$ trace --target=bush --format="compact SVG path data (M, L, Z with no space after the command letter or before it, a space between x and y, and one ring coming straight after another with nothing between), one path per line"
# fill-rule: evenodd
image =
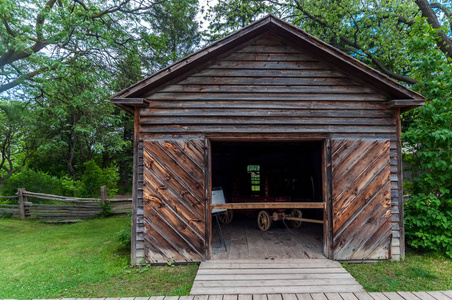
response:
M409 129L405 132L404 137L406 142L404 146L406 151L404 159L408 164L408 170L412 173L411 180L404 185L409 196L409 200L405 204L405 216L406 235L408 244L417 249L429 250L442 253L452 257L452 131L449 127L452 122L452 101L448 98L443 100L438 97L431 100L422 107L417 109L418 120L412 123ZM452 96L449 91L448 97Z
M444 253L452 258L452 219L451 200L443 201L434 195L419 194L412 197L406 204L406 219L405 217L407 239L410 245L416 248L433 250L434 252Z
M98 197L100 193L100 187L104 185L107 186L107 192L112 199L117 193L117 183L119 176L115 168L113 167L102 169L92 160L84 163L85 170L81 180L74 180L67 176L60 178L52 176L40 171L35 171L29 168L25 167L18 172L12 175L5 183L1 191L2 195L10 196L15 194L18 188L24 188L28 191L39 193L43 193L66 196L79 197Z
M125 227L119 231L116 235L117 239L123 247L124 248L129 251L130 251L131 245L131 214L129 214L129 217L123 227Z
M83 183L80 181L71 179L71 178L67 176L67 175L59 179L62 186L63 194L61 195L68 196L81 197L82 193L83 193L84 187Z
M40 193L62 194L62 186L58 178L39 171L35 171L31 169L24 167L18 172L14 174L6 180L5 184L2 189L2 195L10 196L16 193L18 188L24 188L29 191Z
M412 34L416 34L416 29L423 33L421 39L414 39L413 50L409 53L414 62L413 71L420 82L412 87L429 99L425 105L404 115L405 120L408 124L403 136L404 143L403 148L405 153L404 160L412 174L410 182L405 183L406 192L409 196L409 200L406 204L406 216L405 220L407 241L412 247L440 252L452 257L452 115L452 65L442 58L442 53L438 50L431 52L425 52L429 43L436 43L436 32L428 26L425 21L419 20L413 28ZM426 25L420 29L416 27ZM420 61L418 57L424 57Z
M119 175L115 167L105 168L107 169L102 169L96 164L94 160L90 160L84 164L85 170L81 180L84 186L84 188L81 197L97 197L100 192L100 187L104 185L107 187L107 191L110 197L112 198L116 195L117 191L117 183L119 179Z
M5 211L0 211L0 219L5 218L11 218L13 214L11 213L9 213Z

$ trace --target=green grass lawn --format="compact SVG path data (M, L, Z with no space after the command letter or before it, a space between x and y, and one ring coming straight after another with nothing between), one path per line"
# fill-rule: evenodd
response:
M127 221L128 217L113 217L104 219L95 219L69 225L51 225L33 221L22 221L15 219L0 219L0 299L14 298L19 299L71 297L69 298L96 297L124 297L162 295L188 295L197 270L197 265L129 268L129 254L116 239L116 233L122 229Z
M372 264L342 264L368 292L414 291L452 290L452 259L443 256L438 254L426 253L420 253L413 250L407 250L405 261L395 262L388 261Z
M160 295L188 295L197 270L197 265L129 268L129 252L124 249L116 239L116 233L122 229L128 220L127 216L102 219L95 219L71 225L51 225L33 221L22 221L15 219L0 219L0 299L62 298L130 297ZM388 261L374 264L344 264L345 268L359 281L367 291L407 291L452 290L452 260L437 254L423 254L408 250L405 261L397 262Z

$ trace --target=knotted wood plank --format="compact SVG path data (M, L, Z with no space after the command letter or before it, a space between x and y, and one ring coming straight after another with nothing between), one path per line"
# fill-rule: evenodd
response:
M150 262L185 261L199 261L205 258L205 207L204 184L204 158L203 149L197 146L203 141L181 140L145 140L143 144L144 169L143 206L145 222L144 242L146 259Z
M391 218L390 151L390 140L365 140L332 140L332 195L333 217L333 238L334 258L338 260L369 259L385 259L390 258L390 247L391 231L390 224Z

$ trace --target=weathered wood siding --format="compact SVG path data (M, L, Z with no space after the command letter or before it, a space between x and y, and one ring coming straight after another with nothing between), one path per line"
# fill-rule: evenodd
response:
M390 171L392 208L392 257L396 259L400 256L399 209L399 195L397 121L397 110L387 108L387 96L322 61L321 57L292 46L272 35L265 35L246 44L204 66L200 66L190 74L157 90L149 91L146 97L149 103L148 107L140 109L140 139L145 140L157 138L172 138L217 135L241 136L245 137L250 134L275 135L279 137L291 134L307 136L312 135L322 135L332 139L374 139L390 141Z
M205 206L204 183L204 159L203 140L146 140L143 146L144 168L144 191L143 195L144 217L144 223L145 257L148 262L159 262L172 261L176 262L199 261L205 259Z
M390 140L352 140L343 139L332 141L332 176L333 240L334 260L390 259L391 225L390 166Z

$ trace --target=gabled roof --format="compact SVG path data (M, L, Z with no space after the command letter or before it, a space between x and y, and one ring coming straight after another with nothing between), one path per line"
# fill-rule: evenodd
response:
M319 59L337 67L341 71L387 95L392 100L388 103L389 107L399 107L404 111L423 105L426 100L423 96L409 89L376 70L302 30L272 15L268 15L262 19L253 23L230 35L182 59L118 93L111 98L113 103L129 111L133 111L133 106L141 106L145 104L144 95L175 79L179 78L193 69L253 39L266 33L271 33L310 53Z

